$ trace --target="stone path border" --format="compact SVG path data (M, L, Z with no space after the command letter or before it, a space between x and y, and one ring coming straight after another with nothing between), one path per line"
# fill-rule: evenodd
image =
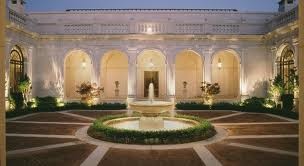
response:
M298 154L297 152L293 152L282 150L270 148L256 146L244 144L238 143L230 143L227 145L231 146L243 148L255 150L261 151L274 153L286 155L295 156L296 156L297 158Z
M97 120L95 118L91 118L89 117L76 114L70 113L70 111L64 111L62 112L58 112L62 114L71 116L85 119L95 121L93 120Z
M198 155L204 163L207 166L222 166L222 165L212 153L204 146L197 146L193 147L193 148Z
M25 115L12 118L7 119L6 122L8 122L21 119L24 118L35 115L42 113L40 112L36 113L33 113Z
M236 125L265 125L280 124L298 124L298 122L253 122L251 123L212 123L213 125L220 126L227 125L231 126Z
M279 116L280 115L269 114L267 113L266 115L277 118L284 120L286 120L292 122L298 122L298 120L293 119L285 117Z
M241 139L256 138L298 138L298 135L296 134L292 134L294 135L241 135L233 136L229 136L225 139Z
M217 117L207 119L208 121L212 121L225 118L236 116L241 115L246 113L243 112L238 112L231 114Z
M86 160L79 166L95 166L95 165L97 166L104 156L109 149L109 147L99 146L86 158Z
M33 124L51 124L66 125L64 124L70 125L68 124L73 125L90 125L93 123L85 123L69 122L47 122L31 121L11 121L8 123L18 123Z
M26 153L37 151L51 149L59 148L63 147L76 145L80 144L84 144L84 142L79 141L75 141L73 142L63 143L59 144L49 145L37 147L29 148L25 149L21 149L9 151L7 153L8 156L16 155Z
M89 126L86 126L76 131L75 135L78 139L87 143L99 146L103 146L116 148L123 149L146 150L154 150L175 149L179 149L192 148L195 146L202 146L214 143L219 142L227 138L228 134L226 130L222 128L218 127L215 127L217 134L211 138L201 141L188 143L180 144L157 145L144 145L128 144L124 144L108 142L92 138L87 133Z
M22 134L10 133L6 133L6 136L21 137L31 137L46 138L77 138L73 135L52 135L36 134Z

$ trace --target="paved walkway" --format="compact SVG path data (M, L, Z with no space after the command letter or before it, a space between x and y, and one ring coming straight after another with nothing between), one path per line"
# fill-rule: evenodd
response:
M157 145L153 146L129 145L116 144L95 140L90 138L85 134L88 127L96 118L111 114L119 114L125 111L64 111L66 112L46 113L37 113L8 120L7 123L7 153L8 165L16 166L19 165L63 165L67 166L71 165L94 166L98 165L109 166L122 166L126 165L139 166L143 165L147 166L168 165L187 166L206 165L215 166L219 165L247 166L254 165L263 166L274 165L278 166L282 165L298 165L298 122L294 120L268 114L243 113L232 111L178 111L178 113L182 113L199 116L208 120L214 124L219 134L218 133L215 137L205 141L178 145Z

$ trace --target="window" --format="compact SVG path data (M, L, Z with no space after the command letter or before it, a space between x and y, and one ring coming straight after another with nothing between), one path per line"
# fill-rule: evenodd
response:
M12 2L11 0L12 4L17 4L17 0L12 0Z
M278 73L282 78L284 82L284 83L288 83L288 81L291 69L294 69L294 56L293 52L289 47L285 47L282 52L281 56L278 58L277 63L277 69ZM288 86L287 84L286 86Z
M287 4L293 4L293 0L287 0Z
M24 73L24 63L23 56L21 51L18 47L14 47L16 48L13 48L10 54L11 59L10 60L10 88L12 92L15 92L17 89L18 82L19 82Z

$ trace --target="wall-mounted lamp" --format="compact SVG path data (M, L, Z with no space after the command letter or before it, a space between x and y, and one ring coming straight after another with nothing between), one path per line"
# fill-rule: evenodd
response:
M154 66L152 59L151 57L149 64L148 65L149 68L153 68Z
M87 67L86 66L86 61L84 57L81 64L82 69L83 68Z
M218 61L217 67L219 68L217 69L220 69L222 68L222 63L220 58Z

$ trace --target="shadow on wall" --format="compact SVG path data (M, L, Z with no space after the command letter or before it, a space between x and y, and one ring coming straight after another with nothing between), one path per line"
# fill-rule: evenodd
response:
M260 80L262 81L257 81L253 84L255 85L253 87L251 92L250 90L250 95L252 96L261 97L265 97L267 96L268 84L269 84L268 81L264 80Z

